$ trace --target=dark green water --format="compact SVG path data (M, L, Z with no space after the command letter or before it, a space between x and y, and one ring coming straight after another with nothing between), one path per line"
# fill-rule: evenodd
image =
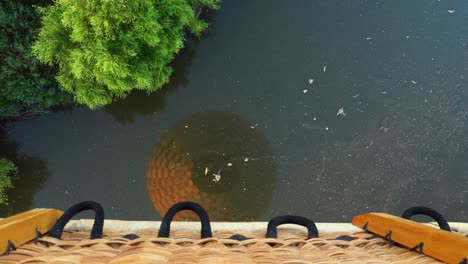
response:
M217 220L266 220L273 216L290 213L307 216L316 221L349 221L355 214L377 211L399 214L409 206L424 205L438 210L451 221L468 221L468 1L350 1L234 1L224 0L218 13L205 15L211 24L211 31L200 40L188 39L187 46L176 59L170 83L160 91L151 95L134 93L126 100L94 112L81 107L10 123L0 133L1 152L19 163L21 174L9 196L11 204L0 209L1 217L36 207L66 208L79 200L96 200L104 206L108 218L154 220L162 218L154 207L148 191L157 189L157 199L198 198L210 204L210 214ZM147 168L151 162L173 168L176 175L165 182L163 172L155 172L155 186L147 186ZM187 164L191 164L192 188L183 177ZM207 195L189 193L193 187ZM346 115L336 115L341 107ZM214 174L222 176L214 183Z

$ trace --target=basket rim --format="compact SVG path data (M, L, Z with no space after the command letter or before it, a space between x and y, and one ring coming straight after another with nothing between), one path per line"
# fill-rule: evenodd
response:
M104 232L135 232L158 231L162 221L132 221L122 220L106 219L104 222ZM213 232L227 231L240 232L265 233L267 228L268 222L263 222L211 222L211 228ZM330 233L345 232L352 233L361 232L364 230L349 223L315 223L320 233ZM90 232L93 224L94 219L80 219L78 220L71 220L65 227L65 231L74 232ZM175 221L171 223L171 230L178 231L191 231L200 230L200 222L182 221ZM278 227L278 230L287 232L296 233L307 232L305 227L292 224L285 224ZM468 223L458 222L450 222L451 229L457 232L468 232ZM439 228L436 222L422 223L430 227Z

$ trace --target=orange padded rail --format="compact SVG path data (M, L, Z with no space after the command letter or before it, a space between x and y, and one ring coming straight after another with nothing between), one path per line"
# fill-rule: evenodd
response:
M54 209L35 209L19 214L0 220L0 254L3 254L7 248L8 240L12 242L17 247L29 241L33 240L36 236L36 228L42 234L48 232L63 213L62 211Z
M407 247L412 248L422 242L423 244L423 253L436 259L449 263L459 263L465 259L468 259L468 238L458 234L445 231L409 220L383 213L370 213L356 216L352 219L352 224L362 229L367 222L367 230L372 233L385 237L391 230L391 240Z

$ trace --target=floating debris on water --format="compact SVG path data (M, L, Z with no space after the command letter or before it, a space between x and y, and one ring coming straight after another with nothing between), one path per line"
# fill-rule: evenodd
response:
M328 131L330 129L328 127L324 127L326 128L324 129Z
M344 108L340 108L337 113L337 116L345 116L348 114L344 112Z
M248 188L243 188L244 191L248 190L246 189Z
M327 66L323 66L323 72L326 72Z
M310 85L314 82L314 79L308 79L309 86Z
M357 98L360 94L359 93L355 95L354 94L353 98Z
M220 181L221 177L220 175L214 175L213 182L217 182L216 183Z
M231 167L233 164L232 163L228 163L227 166Z
M305 88L303 91L304 94L308 92L307 88L306 90Z
M447 11L451 14L455 12L455 10L449 10Z
M209 170L206 166L205 170L205 174L206 176Z
M416 84L418 83L414 80L412 80L410 81L414 84Z
M387 91L382 91L381 94L387 94Z
M372 40L374 38L370 37L367 37L366 40Z
M245 157L244 162L248 162L249 160L250 159L246 158Z
M312 119L315 121L318 119L315 117Z
M190 126L186 125L185 124L185 128L188 128Z
M213 181L213 182L217 182L216 183L220 181L221 177L221 173L220 175L221 170L218 170L218 173L216 174L213 173L212 175L214 176Z

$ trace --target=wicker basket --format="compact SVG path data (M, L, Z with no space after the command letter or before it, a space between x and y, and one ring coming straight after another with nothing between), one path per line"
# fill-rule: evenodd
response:
M229 238L237 233L230 231L213 232L213 238L200 239L200 234L196 232L180 231L172 231L170 238L157 238L155 232L143 232L135 233L140 237L135 239L124 238L125 233L105 233L102 239L89 240L89 233L81 232L64 232L62 239L46 236L38 239L37 243L31 242L18 248L7 256L0 256L0 263L79 263L83 264L102 263L122 264L127 263L334 263L338 262L357 263L440 263L431 258L398 246L389 247L388 242L381 238L373 238L373 235L364 232L354 233L323 233L320 238L306 239L306 233L279 232L277 239L265 238L265 233L239 233L251 239L240 241ZM337 240L336 238L344 235L351 236L357 239L351 241Z
M88 201L73 206L64 213L53 209L37 209L3 220L0 225L1 243L8 243L6 254L0 256L0 263L21 263L25 264L48 263L88 264L97 263L263 263L334 263L338 262L355 263L439 263L438 261L422 253L422 246L415 252L396 243L405 229L397 229L398 225L393 226L395 240L382 238L379 229L387 221L405 222L403 227L413 226L412 232L424 230L415 241L424 241L429 252L433 247L431 239L435 238L433 242L447 248L444 251L456 256L457 264L461 256L462 263L466 263L468 253L467 238L452 233L383 214L370 214L354 217L353 225L365 219L365 229L374 230L378 235L366 232L350 224L315 224L309 219L297 216L283 216L275 217L267 223L210 223L205 211L199 205L189 202L179 203L170 208L161 222L132 222L109 220L104 221L102 208L99 204ZM177 222L171 223L175 213L185 209L194 210L201 218L201 231L194 231L199 229L200 224L191 222ZM96 212L96 220L68 221L72 216L81 211L91 209ZM468 234L465 224L459 224L464 228L451 228L464 236ZM458 243L452 246L444 242L440 244L443 235ZM378 223L369 221L374 217L381 218ZM424 234L430 234L431 240L424 238ZM21 246L15 248L10 239ZM29 242L35 233L37 238ZM284 223L294 223L302 226L292 225ZM447 258L452 262L456 258ZM44 237L41 233L48 232ZM159 226L159 230L154 229Z

